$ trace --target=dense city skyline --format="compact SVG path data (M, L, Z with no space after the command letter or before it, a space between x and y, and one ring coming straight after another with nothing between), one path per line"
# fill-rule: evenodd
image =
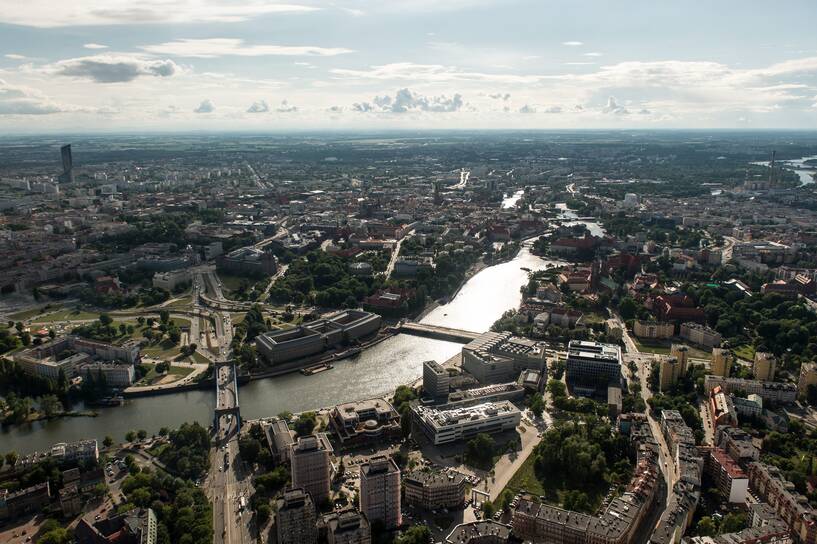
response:
M7 132L228 130L476 128L486 129L633 128L777 128L810 129L817 126L817 39L813 34L814 4L805 1L789 2L772 12L761 2L722 2L710 12L696 6L633 2L613 7L599 1L581 3L472 0L373 4L358 1L272 3L201 0L195 2L155 1L134 9L126 2L81 1L64 10L50 9L46 0L0 3L0 127Z

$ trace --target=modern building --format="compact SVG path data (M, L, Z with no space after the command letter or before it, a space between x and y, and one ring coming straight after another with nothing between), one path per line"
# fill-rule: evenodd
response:
M732 356L729 349L718 347L712 348L710 374L721 377L728 378L731 370Z
M412 408L416 423L428 439L435 445L445 444L467 439L480 433L496 433L515 429L521 419L521 413L509 400L492 403L485 403L472 406L449 409L438 409L417 405Z
M606 395L608 386L615 385L620 385L622 381L621 368L622 357L620 348L616 345L587 341L574 340L569 342L568 347L566 366L566 378L568 386L575 394L585 396Z
M398 527L402 524L401 507L401 473L394 460L389 457L379 455L370 458L368 462L360 465L360 510L372 524L378 521L383 523L385 529L390 530Z
M177 286L190 282L192 279L191 273L185 269L179 269L163 272L159 272L155 273L152 279L152 283L153 287L160 288L170 291L175 290Z
M81 376L84 380L94 380L98 381L102 380L108 387L125 388L133 384L135 377L135 369L133 364L123 363L90 362L79 365L77 374Z
M323 522L326 532L327 544L371 544L371 526L365 515L353 509L349 509L328 515L324 517Z
M704 388L708 395L715 387L720 386L727 395L739 391L745 392L747 394L756 394L763 398L764 403L769 403L786 405L794 403L796 401L798 394L797 386L792 383L786 383L735 378L724 378L712 375L707 375L704 379Z
M725 499L730 503L745 504L748 491L748 477L738 464L722 448L714 447L709 451L709 455L705 457L705 471Z
M315 544L318 538L317 531L317 518L315 505L307 492L301 488L287 489L276 501L275 527L277 539L277 544Z
M508 382L516 379L521 371L528 369L543 371L547 370L547 364L545 344L525 338L517 337L508 332L485 332L462 348L462 368L482 383L493 383Z
M416 470L404 476L403 483L406 504L427 510L433 510L446 508L451 509L458 509L464 506L466 498L467 478L461 473L453 470L439 471Z
M722 341L722 336L708 326L693 322L681 323L680 330L680 337L694 344L708 348L719 347Z
M656 322L637 320L633 323L633 332L636 337L652 339L668 339L674 336L675 326L673 323L665 322Z
M400 415L390 403L381 398L342 404L334 407L330 414L330 426L343 445L357 445L376 441L398 439L402 436L402 432Z
M289 463L290 459L291 448L294 442L291 429L290 430L286 421L280 418L276 418L269 422L265 422L264 429L269 446L272 459L275 464Z
M292 444L290 456L292 486L301 488L310 495L315 503L319 505L329 499L331 480L331 456L333 452L331 444L324 433L300 437L296 443Z
M255 342L258 352L274 365L312 356L341 345L355 342L378 331L382 320L379 315L361 310L345 310L328 318L316 320L295 328L270 332L257 336Z
M277 270L277 259L274 254L270 251L259 250L252 246L248 246L236 249L227 254L218 255L216 258L216 264L217 270L227 272L231 274L249 276L267 276L275 274Z
M801 396L805 396L808 392L809 386L813 385L817 386L817 363L812 363L804 362L801 366L798 382L798 394Z
M761 381L766 381L773 382L776 371L777 362L776 358L773 354L765 352L756 352L753 360L752 371L754 378Z
M430 360L423 362L423 389L427 396L436 399L446 399L448 395L450 387L450 378L447 370L441 365L435 361Z
M61 157L63 172L59 177L58 180L60 184L74 183L73 165L71 145L67 144L61 147Z
M55 443L51 448L48 455L63 462L81 461L94 463L98 462L99 454L98 443L96 439L87 439L69 443Z
M520 401L524 399L526 388L515 381L503 384L495 384L479 387L455 391L449 394L447 403L436 407L442 410L465 406L472 406L478 404L483 404L488 402L509 401Z

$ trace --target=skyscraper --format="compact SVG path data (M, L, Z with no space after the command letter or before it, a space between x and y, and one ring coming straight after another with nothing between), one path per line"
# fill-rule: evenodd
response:
M292 483L293 487L300 487L310 494L315 504L319 505L329 498L331 479L331 465L330 456L332 452L332 448L325 434L320 434L300 437L296 444L292 444L290 453Z
M371 458L369 462L360 466L360 503L362 512L371 523L378 520L382 521L386 529L392 529L401 526L401 473L395 462L391 458L384 456L376 456Z
M61 153L63 172L59 177L59 183L73 183L74 180L73 175L73 166L71 146L72 145L68 144L61 147Z

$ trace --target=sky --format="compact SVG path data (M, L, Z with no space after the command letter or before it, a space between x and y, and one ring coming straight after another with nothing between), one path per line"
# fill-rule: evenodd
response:
M750 0L646 0L613 2L609 0L281 0L0 0L0 130L4 133L227 130L260 131L386 129L489 129L696 128L817 130L817 1L783 0L773 3Z

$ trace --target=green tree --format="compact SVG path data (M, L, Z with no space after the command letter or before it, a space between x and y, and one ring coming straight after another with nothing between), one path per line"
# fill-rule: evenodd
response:
M493 438L488 434L484 433L480 433L466 444L465 457L466 461L476 467L486 469L490 468L493 462L493 458L496 448L496 444Z
M427 525L414 525L401 533L394 541L394 544L427 544L430 542L431 536L430 530Z
M113 322L113 320L108 314L104 313L99 316L99 321L102 325L106 327L110 326Z
M147 432L143 429L141 429L137 431L137 438L140 440L142 440L146 439L147 435Z
M106 435L103 440L103 444L106 448L110 448L113 444L114 440L110 435Z
M136 432L133 430L129 430L125 435L125 439L127 442L131 442L135 441L136 437Z
M13 467L16 463L18 459L18 454L14 451L10 451L6 453L5 458L6 464L7 464L11 467Z
M315 412L305 412L300 414L294 423L294 430L298 436L303 436L311 434L315 427L317 420L317 416Z
M536 393L531 397L529 406L531 411L537 418L541 417L544 411L545 405L544 399L540 393Z
M698 536L707 536L709 537L717 535L717 528L715 523L710 516L704 516L699 520L697 525L696 530Z

